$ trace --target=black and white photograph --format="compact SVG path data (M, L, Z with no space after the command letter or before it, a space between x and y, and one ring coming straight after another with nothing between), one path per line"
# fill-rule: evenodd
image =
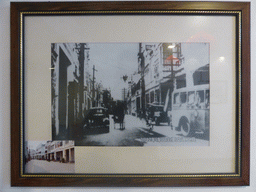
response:
M159 43L137 42L139 43L51 43L51 96L52 140L75 140L75 146L210 146L210 80L209 76L210 58L210 43L181 42Z
M28 174L31 173L45 173L43 174L52 173L75 173L75 156L74 141L68 140L64 140L62 141L26 141L24 146L25 148L24 153L24 160L25 168L24 173Z

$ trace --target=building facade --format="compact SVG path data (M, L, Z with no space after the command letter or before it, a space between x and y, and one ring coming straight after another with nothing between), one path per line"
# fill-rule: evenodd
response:
M36 148L36 159L38 159L42 160L46 159L46 156L47 152L45 144L41 144L43 143L39 144Z
M64 140L66 141L48 141L47 144L47 160L52 161L68 162L73 163L75 162L74 145L74 141Z
M191 87L195 85L194 77L193 76L197 70L205 66L208 66L208 75L209 73L209 43L139 43L138 64L138 70L131 77L131 79L128 94L128 108L130 113L137 116L145 114L146 107L149 103L153 103L165 106L166 111L171 111L172 109L171 102L172 92L176 89L187 87Z
M95 74L95 66L90 66L89 62L90 60L89 55L90 49L88 44L84 43L53 43L51 49L51 60L52 94L52 140L75 140L81 136L84 120L86 113L90 108L95 107L102 106L103 102L103 91L104 89L101 83L96 81Z
M70 140L75 139L76 133L80 133L79 132L78 128L82 122L85 112L89 109L92 104L90 76L89 71L89 49L86 44L82 43L79 44L75 43L57 43L52 45L52 60L51 62L52 78L52 134L53 140L61 140L66 139Z
M64 141L48 141L45 143L40 143L37 147L36 145L36 149L32 149L31 146L26 149L26 153L28 154L26 157L27 161L35 159L40 160L56 161L68 163L73 163L75 162L74 141L66 140Z

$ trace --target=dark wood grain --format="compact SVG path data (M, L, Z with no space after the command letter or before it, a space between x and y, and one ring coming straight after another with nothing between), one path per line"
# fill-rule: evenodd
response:
M11 185L14 186L100 186L108 186L119 187L123 186L134 187L140 186L151 187L184 186L224 186L249 185L249 174L250 128L250 3L246 2L151 2L122 2L55 2L50 3L40 2L36 3L26 2L12 2L11 5ZM56 11L60 12L65 11L153 11L159 11L170 10L217 11L242 11L242 72L241 70L242 98L241 123L242 127L241 142L242 140L241 163L241 177L228 177L224 176L212 177L181 177L177 178L159 177L135 177L131 176L127 177L123 175L114 177L22 177L20 173L21 168L20 165L20 139L21 115L20 110L21 104L20 99L21 85L19 49L20 47L20 12L41 12Z
M241 178L247 186L248 184L249 186L250 166L250 113L250 77L251 79L250 72L250 63L251 65L250 56L250 4L248 3L243 6L242 11L242 55L241 53L242 59L242 68L241 75L242 83L241 81L242 91L242 110L241 118L242 134L242 144L241 149L242 147L241 156Z
M148 2L143 1L129 2L125 2L120 1L116 2L59 2L53 2L49 3L39 2L38 3L24 2L16 3L17 7L20 11L89 11L96 10L100 11L105 10L115 10L119 11L136 10L191 10L216 10L220 11L235 10L241 10L242 7L246 6L247 2L241 3L243 2L231 2L233 3L227 2L177 2L173 1L169 2L164 1L156 2L152 1Z
M17 183L15 184L19 183L20 177L20 122L20 84L19 51L19 12L17 8L13 5L11 8L11 13L12 11L11 18L11 182L12 184Z

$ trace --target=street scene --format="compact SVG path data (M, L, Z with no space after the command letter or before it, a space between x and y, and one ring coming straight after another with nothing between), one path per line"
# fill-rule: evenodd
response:
M25 168L24 172L27 173L75 173L75 166L74 141L70 141L67 140L63 141L26 141L24 146L25 148L24 158Z
M209 122L210 110L209 51L210 47L209 43L52 43L51 48L52 118L52 140L74 140L76 146L193 146L210 146L210 129Z
M193 136L195 137L185 137L178 131L173 130L166 122L158 126L153 126L153 129L147 125L146 121L141 120L131 115L126 115L124 120L124 124L125 128L121 130L119 125L114 124L114 120L110 118L110 129L109 133L99 133L85 134L81 139L76 142L76 146L204 146L208 145L209 138L202 133L198 133Z

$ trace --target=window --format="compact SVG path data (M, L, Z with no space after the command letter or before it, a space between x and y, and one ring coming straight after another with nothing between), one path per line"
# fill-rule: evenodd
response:
M210 95L209 90L206 90L205 97L205 102L206 108L208 108L210 103L210 98L209 93Z
M150 94L150 102L153 103L154 101L154 91L151 91Z
M174 99L173 103L176 104L180 103L179 102L179 93L175 93L174 95Z
M177 89L186 87L186 74L182 74L184 75L177 76L176 79L176 87Z
M150 103L149 102L149 94L146 94L146 104Z
M190 105L195 103L195 92L194 91L190 91L189 93L188 91L188 104L190 104Z
M181 104L186 103L187 99L187 93L186 92L182 92L181 94L180 92L180 102L183 103Z
M201 67L194 72L193 77L194 85L198 85L209 84L209 63L208 65Z
M204 92L202 89L201 91L197 91L196 93L196 97L197 103L203 103L204 101Z
M158 88L155 92L155 98L157 103L161 102L160 101L160 92Z

